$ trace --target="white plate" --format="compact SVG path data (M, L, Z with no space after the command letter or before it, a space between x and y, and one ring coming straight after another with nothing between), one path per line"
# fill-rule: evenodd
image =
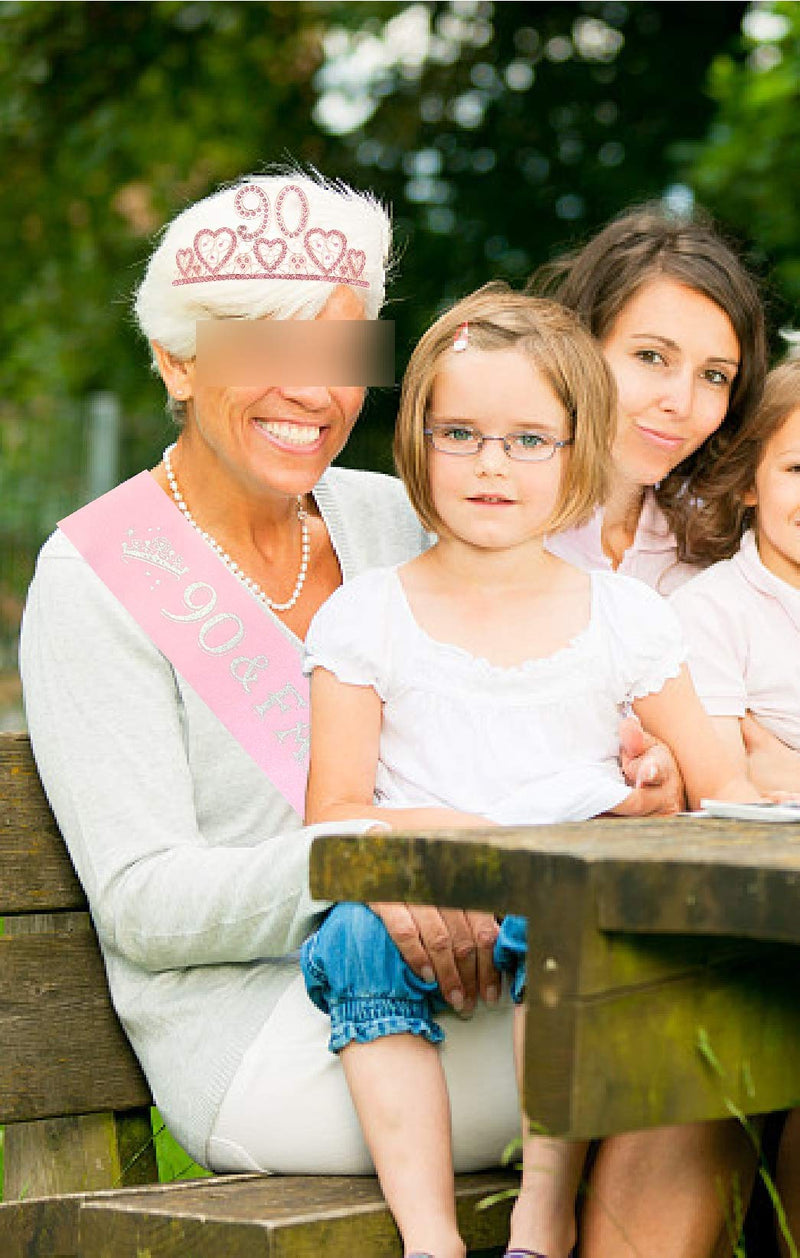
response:
M800 803L741 803L721 800L701 799L702 814L717 818L777 823L800 823Z

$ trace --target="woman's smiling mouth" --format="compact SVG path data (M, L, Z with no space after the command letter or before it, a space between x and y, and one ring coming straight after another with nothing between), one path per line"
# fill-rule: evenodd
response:
M637 430L645 440L666 451L674 451L680 448L684 442L684 436L659 431L640 424L636 424Z
M307 449L317 445L326 429L322 426L279 420L269 420L255 419L255 427L273 442L286 448L297 449Z

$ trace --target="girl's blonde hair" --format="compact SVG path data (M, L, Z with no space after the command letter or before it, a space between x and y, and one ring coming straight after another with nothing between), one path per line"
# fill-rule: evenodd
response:
M761 402L747 418L714 469L704 488L703 510L694 517L694 527L702 530L702 538L690 538L696 548L718 560L729 558L737 551L742 536L754 523L757 509L743 500L755 486L756 472L768 442L781 428L792 412L800 408L800 359L789 359L768 373Z
M468 347L486 351L513 349L524 353L541 373L566 411L572 445L565 449L559 499L546 530L552 533L584 522L605 498L616 417L616 392L613 377L599 348L574 314L554 302L513 291L503 283L493 281L457 303L432 325L413 351L403 381L394 445L395 463L423 526L436 533L444 528L433 503L429 475L429 448L424 433L433 385L443 359L452 351L458 328L467 323Z

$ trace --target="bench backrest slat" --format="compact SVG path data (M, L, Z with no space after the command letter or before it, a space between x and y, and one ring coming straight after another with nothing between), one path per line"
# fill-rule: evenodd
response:
M0 917L14 913L43 913L60 910L86 908L86 901L40 783L28 738L23 735L2 733L0 737Z
M0 916L4 920L0 941L0 1124L107 1111L127 1111L151 1104L148 1087L111 1004L103 962L86 909L86 901L40 783L27 736L0 733Z
M109 1110L122 1111L150 1105L150 1092L110 1002L103 964L94 934L87 930L66 934L5 935L0 938L0 1124Z

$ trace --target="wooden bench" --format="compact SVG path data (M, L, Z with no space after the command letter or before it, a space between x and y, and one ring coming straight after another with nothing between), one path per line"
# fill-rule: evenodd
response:
M0 1124L5 1124L4 1201L0 1208L0 1255L4 1258L248 1258L344 1258L401 1255L399 1238L374 1178L223 1176L159 1186L151 1123L152 1096L112 1009L99 950L82 893L39 782L26 736L0 733L0 918L5 920L0 942ZM478 1210L483 1199L516 1183L513 1173L499 1171L458 1178L460 1226L472 1253L502 1248L507 1234L509 1202Z

